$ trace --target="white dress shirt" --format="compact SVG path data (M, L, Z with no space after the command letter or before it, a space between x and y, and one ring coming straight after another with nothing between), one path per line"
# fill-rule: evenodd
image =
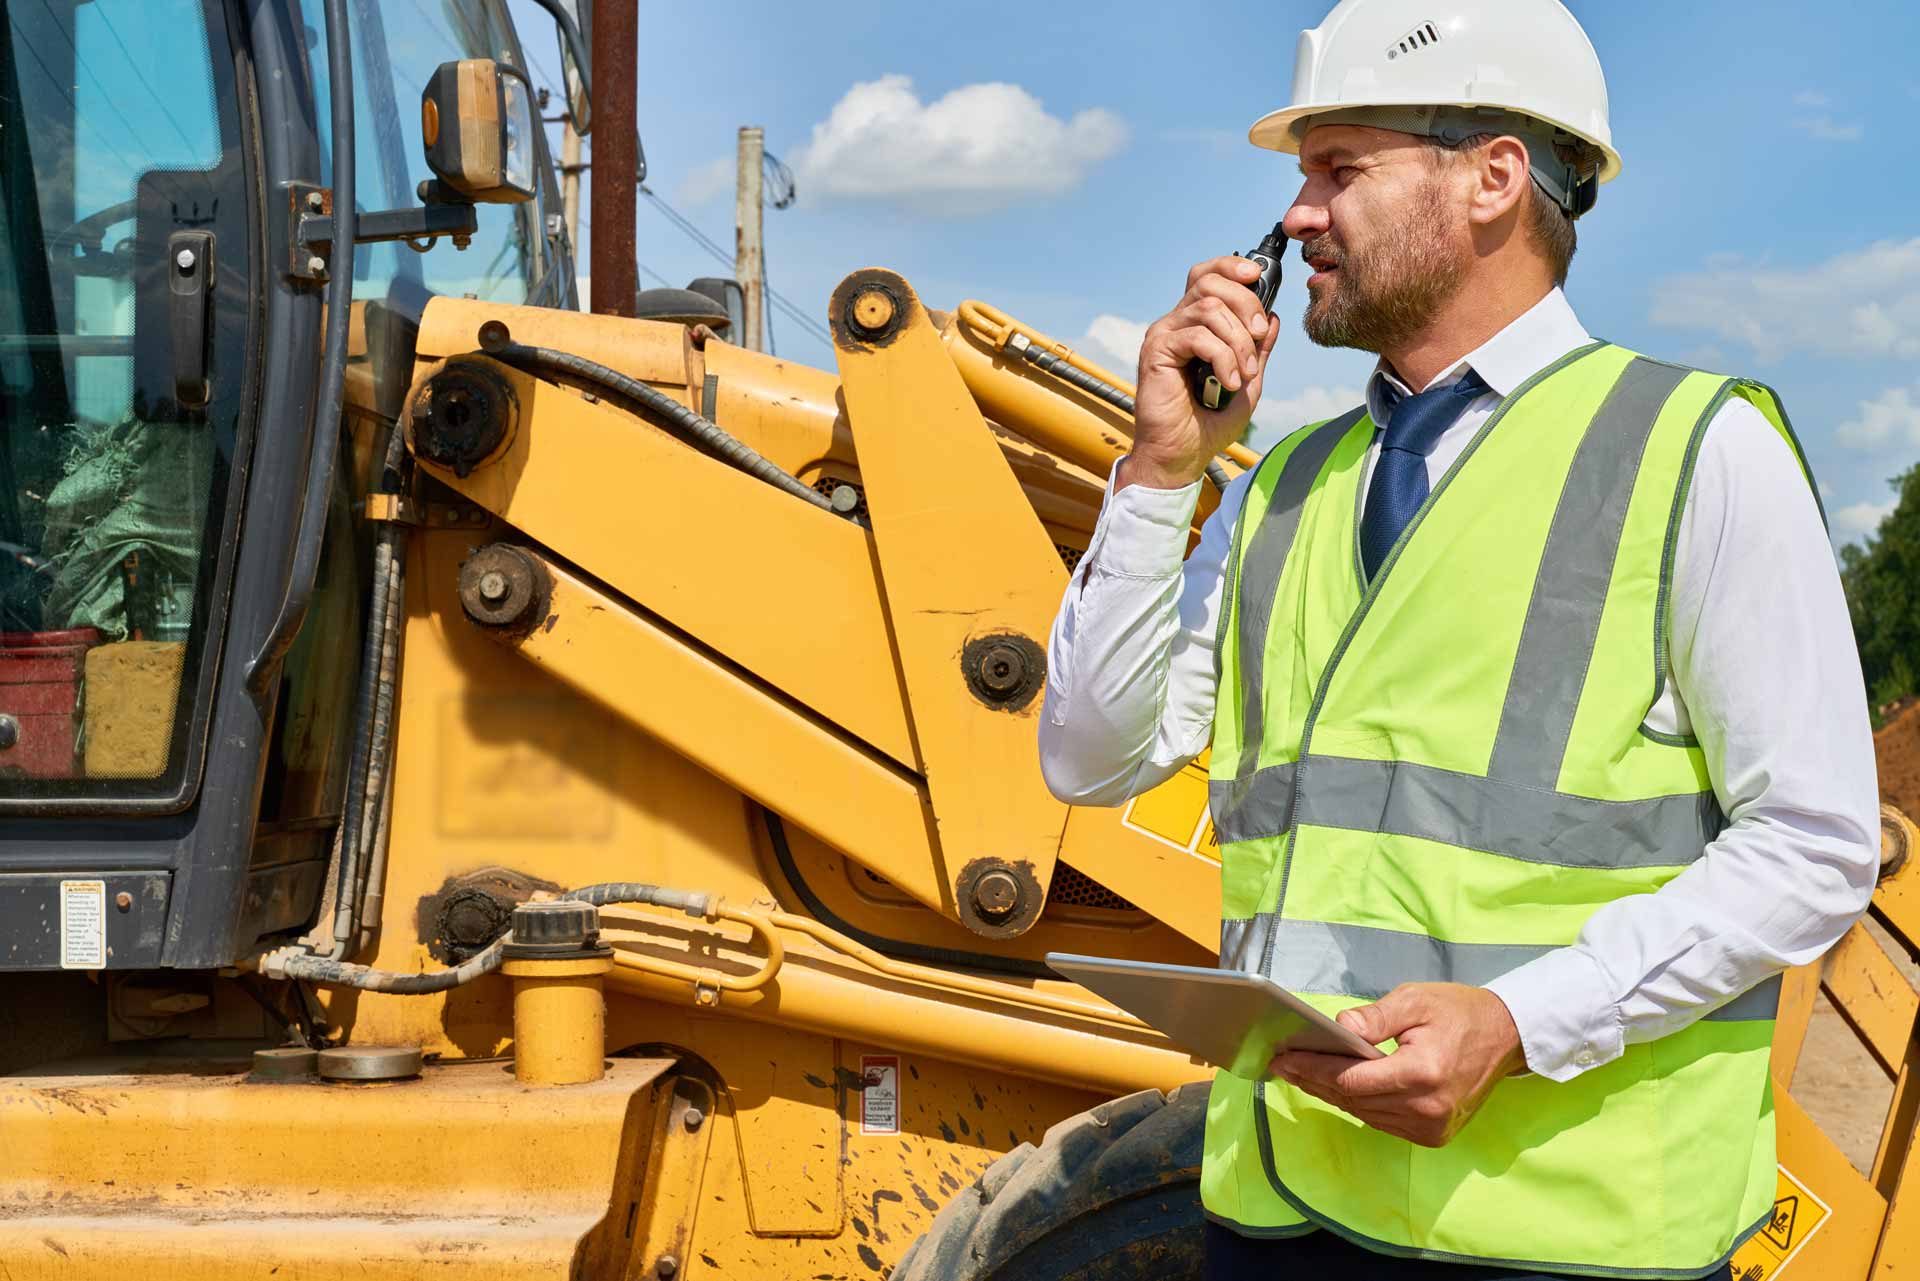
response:
M1670 609L1669 681L1648 719L1653 728L1697 737L1728 825L1697 860L1656 892L1625 897L1596 911L1574 941L1489 982L1514 1016L1530 1070L1562 1082L1618 1056L1625 1046L1676 1031L1779 970L1820 957L1864 910L1876 878L1879 851L1877 779L1861 671L1832 551L1815 499L1792 451L1756 409L1736 397L1721 407L1705 433L1679 530ZM1216 694L1213 657L1223 572L1251 473L1230 483L1191 556L1185 556L1200 484L1164 491L1135 484L1108 494L1087 554L1071 580L1053 629L1040 739L1043 773L1056 796L1075 804L1116 805L1174 775L1210 742ZM1453 381L1470 365L1488 384L1426 460L1434 488L1502 400L1530 375L1591 339L1558 289L1429 385ZM1382 360L1369 380L1366 403L1377 424L1408 391ZM1379 445L1377 433L1361 479L1369 485Z

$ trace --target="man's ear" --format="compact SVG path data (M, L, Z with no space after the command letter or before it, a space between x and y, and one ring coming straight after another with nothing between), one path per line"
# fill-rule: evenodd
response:
M1469 201L1469 219L1476 224L1489 224L1497 221L1519 205L1530 182L1530 160L1525 144L1511 136L1499 136L1479 151L1475 186Z

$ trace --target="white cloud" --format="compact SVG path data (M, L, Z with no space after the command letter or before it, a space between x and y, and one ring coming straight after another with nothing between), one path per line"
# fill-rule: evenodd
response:
M850 88L791 160L802 199L886 201L927 213L954 216L982 213L1024 200L1059 195L1076 187L1094 167L1121 149L1129 138L1125 124L1110 111L1092 107L1064 120L1047 112L1039 99L1018 85L995 82L962 86L929 103L921 101L907 75L887 75Z
M1830 115L1824 113L1814 116L1797 118L1791 122L1793 128L1819 140L1841 142L1859 141L1864 135L1864 125L1858 122L1840 123Z
M1793 105L1810 108L1823 108L1830 105L1830 99L1822 92L1811 90L1804 90L1795 94L1792 99Z
M1086 334L1069 345L1093 362L1103 366L1126 382L1132 383L1137 376L1139 351L1149 324L1110 314L1100 314L1090 324Z
M724 193L733 194L737 178L737 157L719 157L688 172L679 185L678 195L681 203L696 206L705 204Z
M1299 427L1344 413L1362 402L1365 393L1354 387L1310 385L1288 396L1277 396L1278 389L1268 389L1256 411L1253 427L1247 442L1250 448L1263 453Z
M1896 501L1890 500L1883 503L1858 502L1831 512L1829 517L1835 541L1846 542L1872 535L1877 531L1881 523L1895 509Z
M1789 352L1858 357L1920 358L1920 236L1904 241L1886 240L1797 269L1776 269L1739 261L1718 260L1706 270L1669 277L1655 285L1650 319L1661 326L1702 331L1749 348L1761 362L1774 362Z
M1907 447L1920 446L1920 399L1906 387L1891 387L1873 400L1860 402L1858 415L1840 426L1836 432L1839 443L1852 448L1873 449L1888 445Z

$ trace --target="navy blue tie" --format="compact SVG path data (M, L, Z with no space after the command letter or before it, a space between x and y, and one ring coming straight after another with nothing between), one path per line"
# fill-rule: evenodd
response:
M1360 531L1360 552L1368 580L1373 578L1412 517L1429 495L1426 460L1446 430L1454 424L1472 401L1491 390L1471 368L1457 382L1406 397L1390 410L1366 500Z

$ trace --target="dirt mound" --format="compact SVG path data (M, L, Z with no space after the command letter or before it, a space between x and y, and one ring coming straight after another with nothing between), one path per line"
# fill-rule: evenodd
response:
M1911 817L1920 818L1920 701L1906 699L1888 709L1886 722L1874 737L1880 790L1883 800L1896 806Z

